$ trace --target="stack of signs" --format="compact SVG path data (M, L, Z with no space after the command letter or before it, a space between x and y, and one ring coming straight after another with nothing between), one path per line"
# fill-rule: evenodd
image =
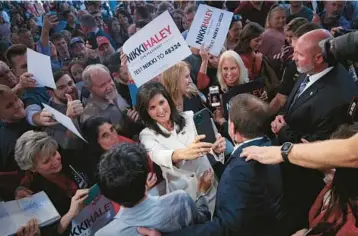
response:
M154 78L155 77L180 61L192 54L189 48L168 11L166 11L153 20L129 39L126 42L123 47L123 51L127 58L127 63L129 71L135 83L138 87Z
M213 55L218 56L223 48L233 15L233 13L216 8L201 4L196 12L195 17L192 23L186 40L188 45L199 49L203 46L209 49L209 53Z

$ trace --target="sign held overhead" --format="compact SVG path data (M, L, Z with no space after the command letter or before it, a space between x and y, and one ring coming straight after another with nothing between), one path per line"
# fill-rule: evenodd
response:
M168 11L166 11L153 20L129 39L126 42L123 46L123 51L127 58L127 65L130 73L135 83L138 87L149 81L175 64L192 54L189 48Z
M216 8L212 7L202 4L200 4L190 28L186 41L187 41L188 45L199 49L203 46L208 48L210 54L217 56L219 55L224 45L233 15L233 13Z

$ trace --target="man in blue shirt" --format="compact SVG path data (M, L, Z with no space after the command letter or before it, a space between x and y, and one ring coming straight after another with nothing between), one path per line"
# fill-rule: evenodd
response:
M349 21L342 15L345 4L345 2L335 1L328 1L323 3L326 5L322 13L319 17L315 14L312 20L312 22L317 24L322 25L322 27L330 31L333 28L337 27L341 27L344 29L350 29L351 25Z

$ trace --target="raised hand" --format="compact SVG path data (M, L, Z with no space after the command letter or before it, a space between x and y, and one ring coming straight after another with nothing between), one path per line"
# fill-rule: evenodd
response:
M82 114L84 110L83 105L80 100L73 100L71 96L69 94L65 94L65 95L67 99L67 108L66 115L72 119L73 119L81 115L83 115Z

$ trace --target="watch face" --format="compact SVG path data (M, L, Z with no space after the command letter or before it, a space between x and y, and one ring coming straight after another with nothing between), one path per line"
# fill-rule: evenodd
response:
M284 143L281 148L281 151L286 152L288 152L292 145L292 143Z

